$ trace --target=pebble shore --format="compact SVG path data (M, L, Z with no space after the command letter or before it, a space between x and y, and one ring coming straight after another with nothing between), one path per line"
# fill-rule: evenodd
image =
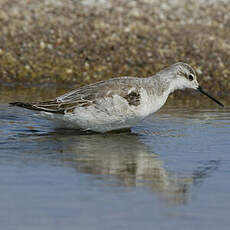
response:
M136 76L143 77L152 75L164 67L179 61L187 62L197 70L198 78L203 87L213 94L222 97L230 97L230 1L226 0L219 1L209 0L115 0L10 0L0 0L0 83L2 87L49 87L53 85L59 88L72 88L102 80L120 76Z

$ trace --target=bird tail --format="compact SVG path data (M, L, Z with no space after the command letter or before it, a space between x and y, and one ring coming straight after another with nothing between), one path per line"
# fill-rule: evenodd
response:
M32 103L16 102L12 102L8 104L11 106L16 106L24 108L31 110L41 111L50 112L54 112L54 113L58 111L54 111L51 109L39 106L37 103Z
M36 109L33 105L33 104L21 102L12 102L8 104L11 106L15 106L22 107L27 109L36 110Z
M36 102L32 103L16 102L12 102L8 104L11 106L16 106L32 110L41 111L43 111L53 113L57 113L64 114L65 110L56 102L58 101L47 101L45 102Z

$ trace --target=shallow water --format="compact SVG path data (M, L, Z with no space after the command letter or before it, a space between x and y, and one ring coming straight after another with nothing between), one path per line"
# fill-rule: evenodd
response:
M22 109L1 104L0 123L0 223L1 229L82 229L86 230L97 229L216 229L229 229L230 219L230 203L229 199L230 189L229 178L230 168L230 108L219 109L215 107L203 109L166 105L162 111L150 117L128 132L107 134L83 133L73 130L56 129L51 122L34 117L33 112Z

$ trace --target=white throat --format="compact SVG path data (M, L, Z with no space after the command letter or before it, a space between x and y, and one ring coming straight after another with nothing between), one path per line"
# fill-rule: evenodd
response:
M184 82L183 79L179 79L177 78L170 82L169 91L169 93L172 93L176 90L181 90L187 88L185 80Z

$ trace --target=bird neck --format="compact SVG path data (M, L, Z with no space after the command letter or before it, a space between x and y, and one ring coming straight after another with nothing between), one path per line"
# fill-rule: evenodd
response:
M169 91L170 89L170 93L172 93L177 90L182 90L186 88L186 86L183 82L182 80L178 79L174 79L170 82Z
M166 78L159 75L154 75L154 76L147 78L148 89L149 88L151 88L152 93L157 96L163 96L163 95L167 97L172 91L170 81Z

